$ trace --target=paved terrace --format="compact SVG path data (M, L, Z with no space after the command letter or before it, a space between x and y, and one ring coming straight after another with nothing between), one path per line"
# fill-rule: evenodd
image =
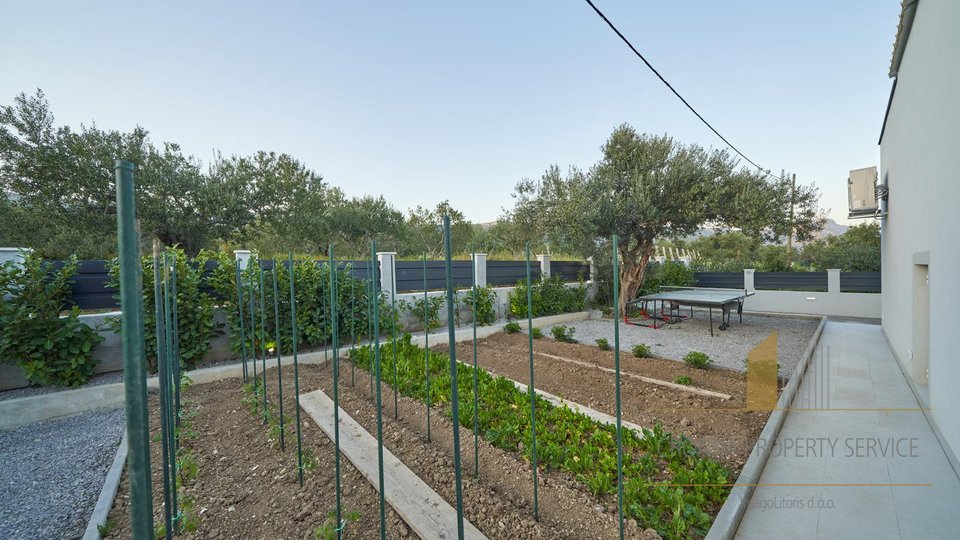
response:
M819 349L813 357L736 535L739 539L797 538L856 539L958 538L960 531L960 482L884 339L878 325L829 321L822 335Z

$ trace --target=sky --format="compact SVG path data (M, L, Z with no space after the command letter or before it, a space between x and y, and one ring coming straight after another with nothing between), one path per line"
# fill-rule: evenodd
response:
M583 0L526 0L365 2L291 1L229 2L3 1L0 25L0 104L11 104L16 94L43 89L59 124L129 131L140 124L157 144L169 140L208 164L215 152L243 155L262 150L290 153L350 195L382 194L401 210L446 200L475 222L493 221L510 205L514 185L523 178L538 178L550 164L588 168L600 159L600 147L615 127L626 122L642 132L671 135L679 142L724 147L628 49ZM798 183L818 185L828 216L847 224L846 178L850 169L879 165L878 140L891 83L887 75L899 14L899 0L695 1L594 0L597 5L667 79L723 135L764 169L796 173Z

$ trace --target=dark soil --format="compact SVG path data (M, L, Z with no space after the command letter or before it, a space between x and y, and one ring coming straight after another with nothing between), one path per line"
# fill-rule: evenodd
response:
M700 395L643 382L632 377L621 377L622 417L647 428L660 421L668 432L685 435L707 456L719 461L731 470L735 477L748 458L770 413L766 411L745 411L746 375L739 372L717 369L695 369L675 361L651 358L636 358L628 353L621 353L621 367L623 371L671 382L679 375L691 377L694 386L731 395L728 400ZM597 369L534 355L535 387L610 415L615 415L614 374ZM523 383L529 383L529 364L528 341L525 335L499 333L477 341L479 365L489 371ZM614 368L614 351L600 351L596 346L564 343L546 339L534 340L534 350L562 357ZM471 341L458 344L458 359L472 362L473 348ZM447 345L438 345L436 349L445 352Z

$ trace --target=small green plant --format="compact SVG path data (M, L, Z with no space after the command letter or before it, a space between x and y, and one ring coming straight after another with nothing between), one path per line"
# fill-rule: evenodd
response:
M340 531L348 524L357 522L360 518L360 513L355 511L348 511L343 515L341 524L336 524L336 510L331 510L328 514L323 524L316 529L314 536L316 540L336 540Z
M711 361L709 356L703 352L693 351L684 356L683 361L689 366L700 369L706 368Z
M652 355L650 348L645 344L637 344L632 348L633 356L640 358L644 358L651 357Z
M110 534L114 530L116 526L116 522L112 518L108 518L102 525L97 525L97 529L100 536L104 537Z
M426 300L426 308L428 323L428 330L431 331L438 328L442 325L441 318L441 310L444 303L444 295L435 295L433 296L428 296ZM424 307L425 303L424 298L418 297L412 302L401 301L401 309L405 308L415 320L422 322L424 317Z
M535 339L539 339L543 337L543 334L541 329L537 327L532 327L531 332L531 336Z
M311 471L315 469L317 465L317 460L313 453L312 449L308 448L304 448L302 451L303 469L306 471Z
M577 343L577 340L573 338L575 329L564 325L558 325L551 328L552 337L557 341L568 343Z
M608 340L604 338L600 338L596 340L597 345L600 350L606 351L610 349L610 346Z
M681 375L683 376L679 376L673 381L677 384L685 385L688 386L692 384L692 380L689 376Z
M519 323L514 321L507 323L504 327L505 332L509 334L519 333L521 330Z

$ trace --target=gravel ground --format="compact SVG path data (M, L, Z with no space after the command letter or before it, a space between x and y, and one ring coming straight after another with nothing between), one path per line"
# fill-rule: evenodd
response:
M0 432L0 490L4 494L0 501L0 539L14 539L81 538L103 485L104 478L115 456L125 425L123 408L31 424L14 430Z
M799 319L745 315L741 325L734 314L729 330L720 332L714 320L714 337L710 336L707 314L696 313L695 318L678 324L670 324L658 329L624 324L620 325L620 350L630 351L635 344L644 343L648 345L655 356L668 359L680 360L690 351L700 351L709 355L714 364L744 371L747 353L774 331L778 331L778 347L779 375L790 377L820 322L812 319ZM613 345L613 322L608 319L571 322L566 325L575 329L574 338L584 344L594 344L597 338L606 338ZM550 336L550 328L543 328L544 336Z

